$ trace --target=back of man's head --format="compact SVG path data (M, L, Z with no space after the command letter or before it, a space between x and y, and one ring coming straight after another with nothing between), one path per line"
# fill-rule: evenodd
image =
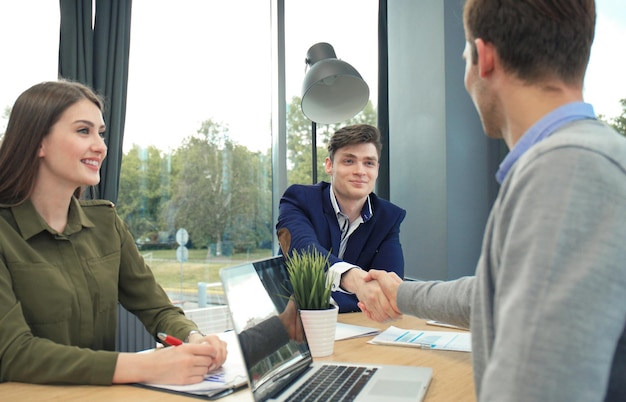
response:
M375 127L367 124L355 124L357 125L346 126L336 131L331 137L327 147L330 159L334 161L334 154L339 149L347 146L366 143L371 143L375 145L379 159L381 154L382 146L381 139L379 130Z
M473 41L479 38L494 45L505 70L516 75L520 79L528 83L535 83L552 79L559 79L568 84L582 84L587 65L594 36L596 15L594 0L467 0L464 11L464 21L466 38L472 47L471 57L473 64L477 62L476 49Z

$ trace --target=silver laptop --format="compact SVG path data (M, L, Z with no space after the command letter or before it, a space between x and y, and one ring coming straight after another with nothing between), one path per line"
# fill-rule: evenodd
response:
M313 362L305 336L302 332L297 336L281 323L281 314L288 308L293 308L293 302L287 307L292 290L283 256L278 256L233 267L223 268L220 273L233 324L246 366L249 386L256 401L337 401L378 402L422 401L432 377L432 369L425 367L329 362ZM329 379L319 380L315 377L327 374ZM330 380L338 380L340 384L330 384ZM319 389L313 390L316 385Z

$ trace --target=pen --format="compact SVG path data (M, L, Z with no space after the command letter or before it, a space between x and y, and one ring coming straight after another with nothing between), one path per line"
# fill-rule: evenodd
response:
M160 331L157 335L159 339L172 346L178 346L183 344L183 342L179 339L175 337L166 334Z
M437 346L434 344L430 344L420 343L415 344L421 349L433 349Z

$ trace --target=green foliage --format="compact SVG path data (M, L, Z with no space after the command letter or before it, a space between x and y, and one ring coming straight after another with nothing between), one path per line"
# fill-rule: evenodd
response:
M146 238L149 232L174 231L173 225L167 223L167 216L161 213L162 207L170 198L171 194L170 182L171 172L170 155L163 154L155 145L144 148L135 145L123 156L117 208L119 214L123 217L135 237Z
M621 115L613 119L612 124L611 124L618 132L624 136L626 136L626 98L620 100L620 104L622 105L622 111Z
M294 296L299 308L305 310L315 310L328 309L330 306L331 290L333 278L329 276L329 255L325 256L315 249L303 250L299 252L294 249L286 261L290 279L294 292Z
M229 181L231 173L228 167L235 144L229 138L227 129L209 120L203 123L197 134L186 138L176 152L176 163L179 169L174 178L174 195L170 207L174 211L176 226L186 228L194 242L196 246L205 247L211 242L220 243L230 217L232 194Z
M191 243L188 247L206 247L214 242L220 250L223 240L230 240L236 251L249 251L255 249L261 244L271 244L273 229L271 218L271 164L270 153L251 152L247 147L235 143L229 137L227 128L208 119L203 122L196 135L185 138L180 147L166 155L153 146L146 149L135 146L124 155L120 180L120 195L118 201L118 211L137 238L157 237L159 241L166 241L174 235L177 229L183 227L189 232Z
M619 133L624 136L626 136L626 98L619 100L622 107L622 112L620 116L611 119L607 119L604 115L599 115L598 118L611 126Z
M271 155L269 151L265 154L260 152L252 153L245 146L237 145L233 151L234 156L231 168L233 175L232 180L233 186L232 214L227 226L228 239L234 242L235 250L242 252L253 248L262 243L270 244L274 230L272 219L272 208Z

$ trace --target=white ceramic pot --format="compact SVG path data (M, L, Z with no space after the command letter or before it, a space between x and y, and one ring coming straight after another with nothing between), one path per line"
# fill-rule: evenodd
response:
M333 306L332 308L324 310L300 310L301 317L305 333L312 357L322 357L331 355L334 349L335 335L338 312L337 306Z

